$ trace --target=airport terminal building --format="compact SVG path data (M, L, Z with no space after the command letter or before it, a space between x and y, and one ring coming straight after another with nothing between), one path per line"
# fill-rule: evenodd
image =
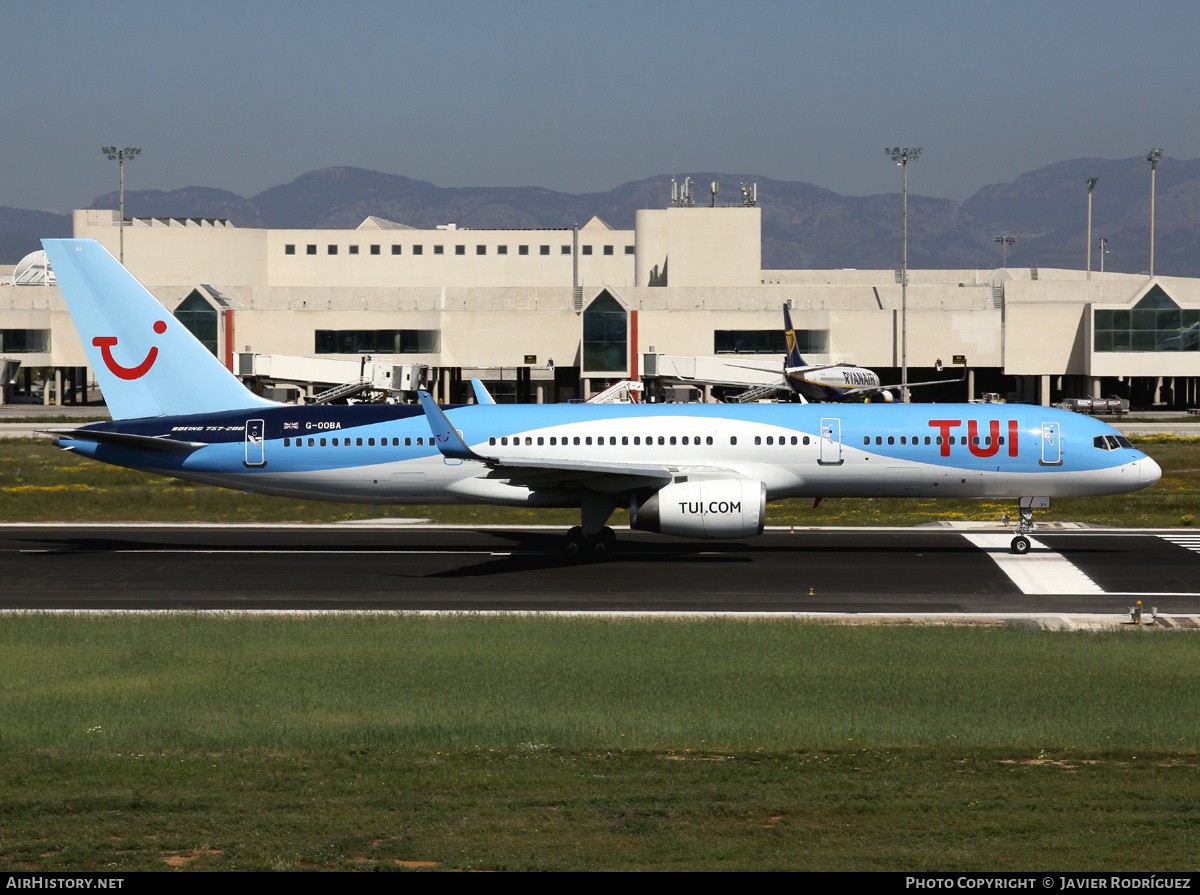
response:
M616 380L643 377L649 354L744 357L783 364L782 306L789 305L806 362L849 363L874 368L885 382L899 382L905 329L910 381L948 378L933 369L963 359L969 372L962 384L915 391L913 400L962 401L990 392L1045 405L1067 397L1120 395L1136 406L1194 407L1200 371L1200 280L1058 269L910 270L904 314L899 270L763 270L761 208L749 202L731 207L675 206L637 211L633 230L615 230L597 218L573 229L418 229L372 217L353 230L277 230L237 228L224 219L126 218L123 234L124 262L131 272L229 367L260 388L278 388L284 380L245 358L281 356L391 365L422 370L422 380L442 402L469 401L469 377L482 378L500 401L549 402L587 397ZM36 255L26 259L0 288L0 356L9 360L10 395L44 394L42 383L55 382L64 402L74 402L90 377L85 355L52 275ZM116 211L76 210L73 235L96 239L118 256L123 233Z

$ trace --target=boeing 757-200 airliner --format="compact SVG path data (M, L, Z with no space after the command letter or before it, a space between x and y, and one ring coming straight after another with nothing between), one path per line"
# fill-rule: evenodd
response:
M114 420L71 430L50 430L61 447L112 464L224 487L273 495L377 504L468 503L534 507L580 507L582 524L567 534L568 551L608 552L615 539L606 522L616 507L628 507L632 528L694 538L744 538L762 533L767 501L790 497L981 497L1021 499L1022 530L1011 543L1016 553L1028 552L1031 507L1039 498L1119 494L1149 487L1161 477L1159 466L1108 425L1083 415L1035 406L983 404L929 405L706 404L702 405L496 405L476 382L476 405L439 406L424 392L419 405L294 406L270 402L251 393L99 244L92 240L44 240L46 251Z

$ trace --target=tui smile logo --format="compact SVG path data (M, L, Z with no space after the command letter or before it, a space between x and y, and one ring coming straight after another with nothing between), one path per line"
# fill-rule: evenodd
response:
M125 380L137 380L147 373L156 361L158 354L157 346L152 347L143 361L134 367L125 367L116 362L111 353L111 348L118 343L118 338L110 336L103 337L97 336L92 339L93 346L100 348L103 360L109 371L118 377ZM153 328L156 333L161 334L165 332L167 328L165 321L160 320L154 323Z

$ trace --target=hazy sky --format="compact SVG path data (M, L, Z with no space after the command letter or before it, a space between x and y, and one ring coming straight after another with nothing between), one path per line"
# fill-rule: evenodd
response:
M525 2L377 2L58 0L2 0L0 139L7 174L0 183L0 205L68 211L117 186L117 166L100 153L101 145L142 146L143 154L127 168L126 189L213 186L249 196L315 168L349 164L444 185L534 185L572 192L600 191L662 172L719 171L807 181L848 195L899 191L899 174L883 153L884 145L925 146L925 154L909 172L912 192L962 200L980 187L1056 161L1081 157L1126 158L1160 145L1169 157L1194 159L1200 139L1200 3L1163 0L1148 5L1120 2L877 0L829 2Z

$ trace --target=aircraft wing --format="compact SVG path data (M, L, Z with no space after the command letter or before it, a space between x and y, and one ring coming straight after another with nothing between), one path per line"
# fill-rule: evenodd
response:
M649 480L646 484L666 484L676 475L691 467L674 464L625 463L604 461L553 459L525 457L491 457L479 453L467 445L461 434L455 430L443 411L426 392L420 391L419 397L439 450L445 457L453 459L471 459L484 464L495 473L502 473L507 477L542 485L562 484L569 481L580 483L590 477L620 477L624 480L641 479ZM637 487L639 483L623 480L618 491L628 487ZM610 487L602 487L597 490L615 490Z
M785 367L784 374L804 374L816 372L823 370L841 366L846 366L842 364L833 363L821 365L812 365Z
M902 384L892 384L888 385L870 386L847 389L845 393L847 397L857 395L886 390L894 390L902 388ZM963 375L954 379L932 381L914 382L907 383L908 388L913 388L944 384L951 384L963 382L966 378L965 369Z

